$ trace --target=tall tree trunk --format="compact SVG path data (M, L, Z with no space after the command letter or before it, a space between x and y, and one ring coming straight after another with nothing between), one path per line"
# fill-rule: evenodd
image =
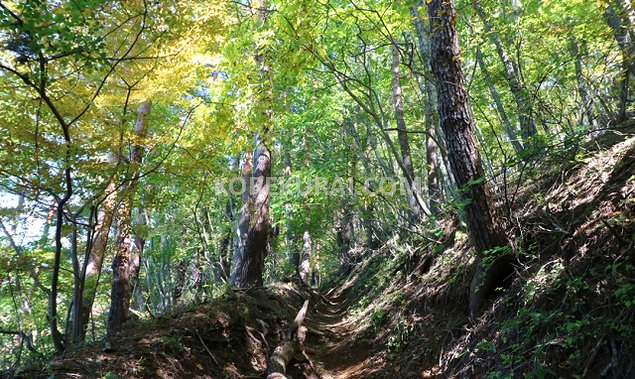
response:
M95 225L95 231L91 243L87 262L84 267L83 278L80 291L81 295L81 303L79 309L73 312L72 326L73 332L73 342L78 343L84 341L91 312L97 290L101 272L103 260L106 252L108 238L111 227L114 214L117 194L117 185L114 176L110 181L105 192L105 197L97 214L97 221ZM116 156L112 153L109 160L112 167L116 162Z
M248 207L243 206L241 213L241 222L242 226L241 235L244 240L241 260L234 261L235 267L233 278L233 284L241 288L256 286L262 286L264 261L268 249L271 224L269 212L270 200L270 180L272 168L272 152L268 146L271 142L271 128L273 124L273 82L271 70L266 58L266 51L259 45L256 50L255 60L259 65L259 79L263 87L267 89L263 97L256 100L263 106L263 117L264 123L257 139L257 146L253 154L254 167L250 177L253 186L248 186L251 191ZM266 26L268 13L266 0L264 0L253 9L258 9L258 18L263 28ZM247 221L247 224L243 224L243 220Z
M365 147L362 141L361 137L357 131L357 122L353 122L344 124L348 127L348 132L354 139L359 149L359 156L364 170L364 174L366 178L372 177L372 172L370 164L370 153L372 149L370 141L367 142ZM373 218L374 211L372 203L369 202L363 206L361 217L362 224L367 236L367 244L369 248L373 249L378 246L375 236L375 231L373 227ZM364 190L372 192L375 190L372 181L368 183L370 187ZM350 176L354 177L354 173Z
M252 153L246 152L243 158L242 169L244 190L241 196L242 203L238 222L237 233L238 235L236 247L232 261L232 272L230 281L232 285L239 286L240 272L241 267L245 258L245 248L247 243L249 230L251 222L251 205L252 201L251 192L251 182L253 166L253 160Z
M477 2L472 3L484 25L486 30L495 46L504 68L506 78L517 106L517 113L520 124L521 136L526 148L529 138L536 134L536 127L532 115L532 108L530 99L526 89L523 84L518 71L509 57L505 48L497 32L494 31L485 11Z
M491 79L491 77L487 66L484 60L481 49L479 47L476 54L477 62L480 67L489 90L503 124L504 130L507 135L509 140L516 152L520 152L525 150L517 138L516 132L509 119L505 110L499 93Z
M112 265L113 272L111 294L111 304L108 321L108 335L112 334L118 330L124 322L128 320L130 316L129 308L132 291L132 280L136 274L138 263L133 255L134 241L132 231L132 217L133 201L142 161L142 146L138 143L147 135L147 120L151 110L151 101L146 101L140 105L137 116L137 120L134 132L136 141L133 146L130 161L130 178L122 192L122 198L117 217L117 231L115 247L115 255Z
M404 173L411 179L407 181L409 185L408 191L413 193L408 195L408 200L410 204L413 216L413 221L416 223L420 222L424 215L423 207L419 203L417 195L420 189L416 187L415 173L412 158L407 127L405 120L402 90L400 82L400 54L398 48L393 44L391 49L392 51L392 90L394 101L398 138L404 169Z
M442 192L441 185L443 159L440 147L436 144L440 142L436 132L439 125L439 119L437 109L437 100L435 84L432 80L433 74L431 70L430 59L429 28L425 28L418 10L418 6L410 6L410 12L417 37L417 44L424 70L422 91L425 95L425 120L427 133L426 134L426 155L428 187L428 193L430 200L430 213L436 216L440 210L440 204L442 200Z
M483 259L486 251L506 245L507 239L500 226L491 204L489 189L485 177L480 156L473 133L474 126L468 102L468 94L464 85L463 73L460 64L460 52L458 36L456 28L456 11L453 0L433 0L428 3L428 11L431 22L431 66L437 80L437 87L441 124L446 140L451 167L458 186L463 189L462 197L469 202L465 207L465 214L469 232L477 254L477 269L472 283L470 297L470 312L474 316L479 312L483 299L500 283L501 277L509 267L504 257L496 257L494 265L487 267Z
M73 194L72 173L69 165L64 171L65 181L65 192L62 198L57 201L56 210L56 224L54 242L55 240L55 250L53 268L50 291L48 293L47 317L49 324L49 328L54 347L57 354L63 353L66 348L66 341L64 341L64 337L58 328L57 298L59 281L59 272L61 263L63 226L65 213L64 208L71 198ZM67 165L70 158L70 138L66 138L67 145L66 150L66 159ZM67 130L68 126L66 126L66 134Z
M271 175L271 153L265 144L261 142L259 147L254 152L254 159L256 163L253 169L253 173L250 178L254 187L248 185L253 194L247 196L251 199L243 204L239 228L243 242L241 256L235 258L235 268L233 278L233 284L240 288L246 288L254 286L262 286L264 261L267 251L270 232L269 205L270 183L268 179Z

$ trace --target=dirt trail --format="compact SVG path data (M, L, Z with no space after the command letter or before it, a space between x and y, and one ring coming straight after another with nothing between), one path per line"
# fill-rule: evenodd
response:
M308 315L305 323L308 329L307 339L305 343L305 353L311 361L312 368L320 379L346 379L367 377L376 365L369 364L369 360L374 352L372 344L369 340L360 337L363 331L358 318L351 313L351 300L349 296L354 280L350 280L342 286L325 291L313 307L313 311Z

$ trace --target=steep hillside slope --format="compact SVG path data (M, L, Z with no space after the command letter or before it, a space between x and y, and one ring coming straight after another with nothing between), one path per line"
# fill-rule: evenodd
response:
M635 374L635 224L635 139L631 130L605 135L588 145L564 152L548 161L542 161L533 167L527 184L519 190L507 221L515 236L516 272L509 285L490 301L483 315L475 320L468 320L467 297L473 259L465 234L459 229L453 245L447 248L447 241L427 242L411 245L394 241L375 253L365 266L352 292L353 313L361 330L359 336L368 336L374 349L373 355L360 365L366 371L346 377L403 378L429 377L496 378L589 377L632 378Z

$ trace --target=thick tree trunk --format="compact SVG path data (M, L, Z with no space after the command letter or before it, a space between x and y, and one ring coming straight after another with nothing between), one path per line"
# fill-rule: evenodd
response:
M250 224L251 222L251 207L252 199L250 195L251 189L251 182L253 166L253 160L252 153L246 152L243 159L242 168L244 190L241 197L242 203L238 224L237 233L238 235L236 248L232 262L231 284L238 286L239 274L238 270L240 269L245 256L245 247L247 242Z
M476 55L477 61L480 67L497 110L501 119L506 134L509 140L516 152L522 152L524 149L521 143L518 141L515 128L510 121L505 110L499 93L491 79L489 71L483 57L481 50L479 48Z
M517 68L509 57L505 48L497 32L493 30L485 11L477 2L472 3L484 25L486 30L495 46L504 68L506 78L517 106L517 113L520 124L521 136L524 142L526 148L529 138L536 134L536 127L532 115L532 110L531 101L525 87L522 82Z
M462 189L462 197L469 202L465 207L465 215L471 239L477 252L477 269L472 284L470 298L470 311L473 316L477 314L484 298L496 288L509 265L498 265L505 259L495 256L494 267L486 267L484 260L485 251L507 245L507 240L497 220L496 214L492 208L488 186L486 182L481 160L473 133L474 126L468 102L468 94L465 88L460 61L460 52L458 36L456 28L456 10L452 0L432 0L428 5L428 11L431 22L431 59L432 69L436 77L441 124L446 140L451 167L458 186Z
M254 286L262 286L263 282L262 274L264 265L264 261L267 251L270 232L269 205L270 183L268 179L271 175L271 153L263 142L254 152L255 164L252 175L248 175L253 187L249 184L245 185L252 194L247 193L241 211L239 227L240 238L242 242L234 258L234 268L232 276L232 283L240 288L246 288Z
M136 142L133 146L130 162L131 177L122 192L122 198L117 217L117 231L115 247L115 255L112 265L113 273L111 295L111 304L108 321L108 335L115 333L130 316L129 310L133 287L132 280L138 272L139 263L138 257L133 254L134 242L132 231L132 219L133 199L140 171L142 157L142 146ZM137 141L142 140L147 135L147 120L151 110L151 102L147 101L141 104L138 111L134 134Z

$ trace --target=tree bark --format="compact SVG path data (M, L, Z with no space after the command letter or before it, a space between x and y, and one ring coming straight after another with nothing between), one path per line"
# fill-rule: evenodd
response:
M469 233L477 254L477 269L472 283L470 297L470 312L474 316L478 313L483 300L500 282L501 277L509 267L505 263L498 268L500 262L506 260L501 257L496 257L493 267L486 267L483 259L486 251L507 245L507 239L500 226L491 204L489 188L486 182L481 160L473 132L474 127L460 63L460 52L458 36L456 28L456 11L453 0L432 0L428 5L428 11L431 22L431 66L437 80L437 87L441 125L445 136L452 171L458 186L462 190L461 197L466 200L465 213Z
M187 261L183 260L179 262L177 267L176 280L172 295L172 304L174 305L178 304L181 300L183 295L185 284L186 275L187 269Z
M113 272L111 294L111 305L108 320L108 334L110 335L117 331L130 317L129 307L132 294L132 281L138 269L139 263L133 255L134 241L132 231L132 220L133 199L139 177L142 160L142 147L138 141L144 139L147 133L147 120L151 110L152 102L146 101L140 105L134 132L136 141L133 146L130 161L130 178L122 191L122 198L117 217L117 231L115 247L115 255L112 265Z
M349 253L350 249L351 251L353 237L352 210L349 202L347 200L343 207L343 210L340 219L336 224L336 241L338 248L340 264L348 263Z
M307 283L310 271L312 250L312 241L310 232L311 212L309 194L305 194L304 201L304 230L302 240L302 249L300 263L298 269L298 273L302 281ZM303 137L303 164L305 168L309 168L311 164L309 152L310 148L309 137L305 134Z
M251 189L251 181L253 166L253 158L251 152L246 152L243 158L242 169L244 190L241 197L242 203L237 231L238 236L236 250L232 262L231 284L238 285L239 277L238 277L241 266L245 256L245 248L247 241L251 219L251 205L252 199L250 195Z
M241 212L239 229L242 242L239 251L234 260L234 269L231 282L239 288L246 288L254 286L262 286L263 282L262 274L264 265L264 261L267 251L270 232L269 205L270 183L268 179L271 175L271 151L262 143L254 152L254 157L256 164L253 169L253 174L248 175L251 183L246 186L252 194L247 193Z

